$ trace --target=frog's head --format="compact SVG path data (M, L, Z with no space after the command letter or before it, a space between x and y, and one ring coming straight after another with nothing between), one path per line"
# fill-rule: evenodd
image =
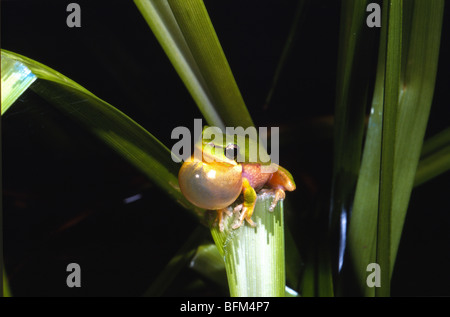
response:
M258 136L255 128L252 127L245 130L242 128L231 129L232 134L223 134L221 129L217 127L213 127L205 126L202 133L202 139L198 141L195 147L197 151L201 150L203 154L203 161L208 162L214 161L234 165L244 163L258 163L264 165L270 165L271 163L270 157L265 148L258 140Z

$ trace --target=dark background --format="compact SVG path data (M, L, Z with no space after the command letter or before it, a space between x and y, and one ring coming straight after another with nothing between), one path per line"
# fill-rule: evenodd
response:
M71 121L28 90L2 118L4 254L13 294L20 296L138 296L143 293L197 225L197 221L163 194L141 174ZM257 126L279 126L282 133L281 164L292 172L298 184L298 190L288 194L287 203L297 207L289 225L296 229L298 223L312 218L318 204L327 209L332 171L332 117L334 110L340 5L339 1L311 1L299 26L292 50L272 101L265 110L264 103L295 12L297 1L219 1L206 0L205 4L248 108ZM193 119L202 116L147 25L132 1L76 1L81 7L81 28L68 28L66 22L68 1L1 1L1 47L34 59L60 72L127 114L170 148L175 143L170 138L171 131L178 126L193 127ZM392 296L449 296L450 234L449 172L413 190L392 284ZM428 137L448 126L449 120L449 44L449 25L445 17L436 90L427 132ZM194 290L191 286L200 276L187 269L164 295L218 296L227 294L208 281ZM70 289L65 285L66 267L69 262L79 263L82 270L82 288ZM142 197L135 202L126 204L124 199L138 194Z

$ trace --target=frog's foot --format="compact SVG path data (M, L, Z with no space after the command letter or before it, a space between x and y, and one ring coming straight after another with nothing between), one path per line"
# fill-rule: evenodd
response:
M237 229L243 225L244 220L248 222L247 223L251 226L254 227L257 225L251 220L251 216L253 212L254 206L246 207L245 208L244 204L239 204L241 205L237 205L234 209L235 214L236 212L240 212L237 222L232 226L232 229Z
M226 216L230 216L233 214L227 209L229 208L224 208L217 211L216 219L214 221L214 225L218 224L220 232L223 232L224 230L224 220L225 218L223 214L225 213Z
M270 208L269 209L270 212L273 212L279 200L281 200L285 199L285 191L282 189L279 188L274 190L275 197L271 204Z
M285 197L285 192L283 189L279 188L277 189L263 189L258 193L263 194L269 194L274 195L274 199L271 204L268 211L273 212L279 200L283 200Z
M233 213L238 213L242 210L243 206L243 204L239 204L233 209Z

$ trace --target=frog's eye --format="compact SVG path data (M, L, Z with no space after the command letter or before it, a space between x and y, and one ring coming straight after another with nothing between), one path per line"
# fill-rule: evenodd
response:
M238 156L239 150L239 149L238 145L234 144L228 144L224 150L224 154L227 158L231 160L235 160L235 162Z

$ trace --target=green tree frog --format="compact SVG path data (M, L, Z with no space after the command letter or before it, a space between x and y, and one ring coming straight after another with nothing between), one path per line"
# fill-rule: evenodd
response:
M286 169L272 163L276 167L269 172L263 169L264 165L256 160L250 160L249 149L255 149L252 145L253 140L248 138L242 139L225 134L221 137L212 140L203 134L201 141L195 143L194 153L189 160L185 161L180 169L178 176L180 189L184 196L194 205L209 210L216 210L220 232L224 229L224 214L231 215L229 208L242 194L243 202L235 207L233 211L239 214L237 222L231 228L236 229L243 225L244 219L251 227L256 225L251 219L257 199L257 192L264 190L274 193L274 199L269 210L273 211L279 200L285 199L285 191L292 191L297 188L292 176Z

